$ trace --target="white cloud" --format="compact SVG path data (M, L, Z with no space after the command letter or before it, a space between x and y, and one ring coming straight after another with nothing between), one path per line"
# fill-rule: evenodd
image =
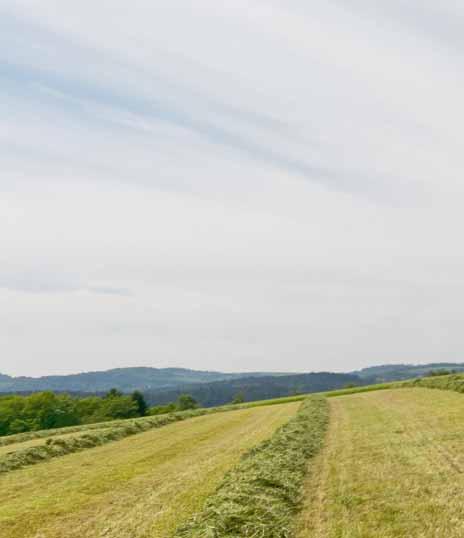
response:
M3 343L0 372L34 374L140 364L217 369L281 370L348 369L377 362L461 359L460 312L464 259L460 247L463 155L460 147L463 91L462 38L455 25L464 13L454 2L391 2L382 7L360 0L312 5L297 0L220 3L205 1L64 3L51 0L9 1L2 6L0 27L0 337Z

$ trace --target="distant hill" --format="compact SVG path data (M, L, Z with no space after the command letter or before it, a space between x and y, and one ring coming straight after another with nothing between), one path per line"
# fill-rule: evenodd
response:
M229 401L236 392L245 391L248 399L270 398L287 395L297 392L309 392L334 389L350 384L358 385L379 382L400 380L422 376L434 371L446 369L464 373L464 363L431 363L422 365L406 364L380 365L342 374L316 373L301 374L260 372L246 373L228 373L213 371L200 371L181 368L153 368L145 367L123 368L69 375L38 377L11 377L0 373L0 393L29 393L48 390L59 392L67 392L79 395L104 393L114 387L124 392L140 390L147 394L153 403L163 403L175 399L180 392L196 393L200 402L206 405L215 405Z
M431 372L439 370L446 370L460 372L464 372L464 363L430 363L421 365L407 364L400 364L384 365L369 367L356 371L350 372L364 379L367 378L373 379L377 382L391 381L400 380L423 376Z
M190 393L201 405L206 407L220 405L231 402L234 397L239 393L243 394L245 401L251 401L288 396L297 394L317 392L337 389L352 385L363 385L370 384L372 380L351 374L343 374L324 372L315 373L271 376L248 377L193 385L185 385L175 390L145 391L145 397L151 405L162 405L176 400L181 393Z
M0 374L0 393L29 392L49 390L61 392L67 391L79 393L94 393L105 392L112 388L116 388L124 392L136 390L148 391L166 389L172 389L179 386L233 379L244 377L270 376L270 373L228 373L205 371L200 371L178 368L160 368L137 367L133 368L122 368L105 371L58 376L48 376L36 378L28 377L11 377Z

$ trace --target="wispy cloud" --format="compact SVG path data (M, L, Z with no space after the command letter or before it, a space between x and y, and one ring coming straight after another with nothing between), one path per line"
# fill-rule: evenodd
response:
M452 358L462 350L459 323L464 260L460 245L463 155L460 144L464 112L461 105L464 82L461 25L464 9L455 2L393 0L380 6L366 0L337 1L312 5L300 0L234 1L112 2L110 11L104 3L8 0L0 8L0 332L11 373L42 373L98 363L99 367L146 363L211 368L281 370L282 356L291 370L356 367L376 360ZM43 370L30 371L30 356L42 358ZM107 327L117 327L109 339ZM62 366L63 349L69 363Z

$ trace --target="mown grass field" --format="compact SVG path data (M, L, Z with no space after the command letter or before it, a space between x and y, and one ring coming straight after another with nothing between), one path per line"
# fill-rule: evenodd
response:
M330 399L331 417L325 448L317 458L313 472L307 480L305 491L305 506L298 522L298 538L458 538L464 535L464 397L459 393L422 388L403 389L364 393Z
M215 490L226 472L237 463L244 452L272 435L277 428L288 421L296 412L300 404L296 402L281 405L263 406L194 418L98 447L45 462L0 476L0 537L5 538L46 538L87 537L129 538L145 537L166 538L172 535L176 528L201 508L207 496Z
M186 415L183 419L118 440L0 474L0 538L241 538L456 538L464 536L464 396L454 390L461 390L461 378L450 376L410 382L351 388L311 397L301 404L302 396L245 404L245 408L231 407L199 411L200 416ZM27 450L46 442L45 432L37 432L37 439L13 438L16 442L0 448L0 462L7 452ZM64 430L61 436L53 431L49 441L85 434L85 429L75 432Z

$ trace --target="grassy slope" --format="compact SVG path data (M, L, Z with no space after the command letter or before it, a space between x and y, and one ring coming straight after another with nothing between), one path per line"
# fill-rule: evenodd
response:
M167 426L160 430L149 431L133 437L0 476L0 536L11 538L76 538L80 537L131 538L143 537L167 538L181 524L200 508L208 495L215 490L227 470L237 463L242 453L270 436L276 428L286 422L298 409L298 402L270 407L266 406L200 417Z
M438 537L457 538L464 536L464 433L461 420L464 415L464 398L457 393L416 388L359 394L330 399L332 414L326 447L318 459L317 470L306 484L306 505L299 521L299 538L369 538Z

